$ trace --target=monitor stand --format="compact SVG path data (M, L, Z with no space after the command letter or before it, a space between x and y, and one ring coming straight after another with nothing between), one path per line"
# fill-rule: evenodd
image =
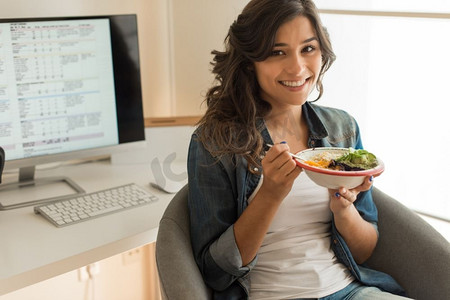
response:
M58 200L78 194L86 193L82 188L69 178L64 176L58 177L47 177L36 179L34 178L35 166L22 168L19 169L19 181L0 185L0 211L35 205Z

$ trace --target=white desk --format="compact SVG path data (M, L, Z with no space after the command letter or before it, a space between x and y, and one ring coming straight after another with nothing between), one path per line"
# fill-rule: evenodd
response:
M49 176L68 176L88 192L100 190L115 186L134 182L146 188L159 197L159 201L152 204L105 216L82 223L61 228L56 227L39 215L34 214L33 207L29 207L7 211L0 211L0 295L4 294L73 270L103 259L155 241L160 218L173 196L151 188L149 184L151 173L149 164L112 164L106 161L76 165L62 166L51 170L37 171L36 177Z

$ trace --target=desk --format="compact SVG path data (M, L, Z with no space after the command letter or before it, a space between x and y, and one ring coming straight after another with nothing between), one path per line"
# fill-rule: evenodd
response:
M112 164L108 161L100 161L74 165L64 165L50 170L36 171L36 177L51 176L68 176L88 192L97 191L111 187L134 182L150 191L160 199L156 202L151 204L61 228L57 228L41 216L34 214L32 206L8 211L0 211L0 296L13 291L73 270L103 259L155 241L160 220L165 209L173 196L152 188L148 185L151 177L150 165L146 163L124 164Z

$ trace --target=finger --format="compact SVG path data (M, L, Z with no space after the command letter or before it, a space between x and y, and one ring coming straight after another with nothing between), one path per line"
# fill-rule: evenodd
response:
M273 164L269 167L276 169L274 170L279 170L287 167L290 169L292 169L295 166L292 164L293 160L289 152L290 150L289 146L284 142L281 143L273 146L272 146L267 153L266 158L266 162ZM289 167L291 165L292 168L290 168Z
M334 195L338 198L341 197L342 197L349 201L353 203L357 198L358 192L356 192L353 190L348 190L347 188L341 187L340 189L339 187L339 192Z
M295 165L292 170L288 175L288 177L296 179L294 178L298 177L303 170L303 169L296 164Z
M336 208L339 203L340 208L341 207L346 207L354 203L343 196L342 196L339 190L329 190L330 194L331 193L330 197L331 203L330 201L330 206L334 213L333 207L335 207Z
M291 157L286 153L282 153L276 157L273 161L268 162L264 164L263 165L264 170L270 172L278 172L285 175L289 173L293 169L293 165L295 165L295 163Z
M297 165L293 158L289 155L287 158L283 157L283 164L280 168L280 171L288 175L294 171L299 171L296 169L300 169L301 172L301 168L297 166ZM280 159L281 161L281 158Z
M373 176L370 176L366 177L363 183L352 190L354 190L356 192L366 191L370 189L373 183Z
M265 157L266 161L271 162L273 162L279 156L283 153L285 152L289 152L289 146L285 143L273 145L266 153Z

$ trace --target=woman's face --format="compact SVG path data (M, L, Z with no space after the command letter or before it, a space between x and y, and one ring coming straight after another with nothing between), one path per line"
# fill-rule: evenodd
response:
M266 60L259 62L255 62L255 66L256 76L261 89L261 95L263 99L271 104L273 109L287 109L291 106L303 105L316 83L319 75L322 63L320 45L314 29L308 18L299 16L280 26L276 34L275 43L272 53Z

